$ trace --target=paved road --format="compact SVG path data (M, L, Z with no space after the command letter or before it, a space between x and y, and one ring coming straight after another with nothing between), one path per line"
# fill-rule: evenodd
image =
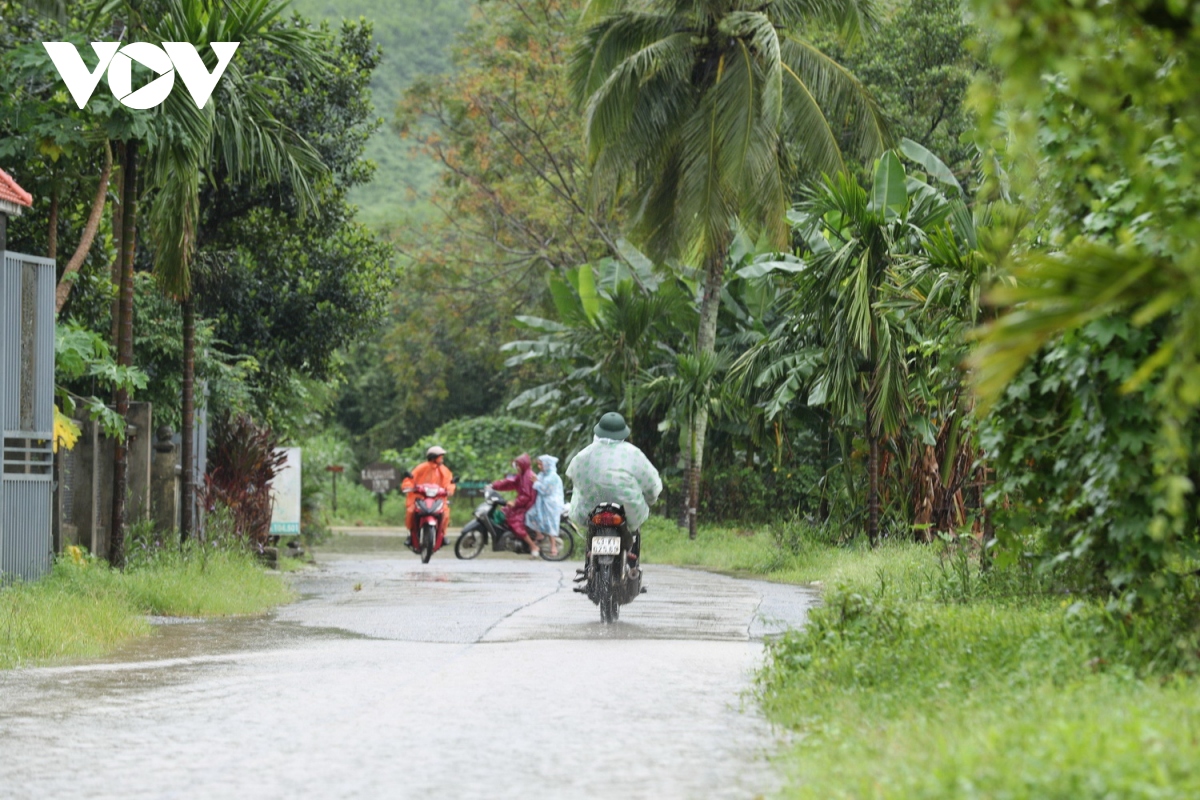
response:
M768 792L776 785L768 759L776 740L745 695L761 655L763 634L802 620L814 597L806 590L658 566L645 569L649 593L623 609L620 623L604 627L593 604L569 590L574 567L502 556L461 563L445 550L424 567L409 553L383 552L321 554L321 568L295 578L303 599L267 619L166 624L106 662L0 673L0 797L386 798L744 798Z

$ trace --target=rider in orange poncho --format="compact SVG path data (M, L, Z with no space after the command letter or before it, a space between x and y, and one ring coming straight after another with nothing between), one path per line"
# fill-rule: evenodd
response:
M444 465L446 450L436 445L429 448L426 453L427 460L413 468L410 474L406 475L401 485L406 494L406 523L410 533L412 547L417 548L417 521L415 511L416 493L410 490L419 485L426 484L434 484L446 489L448 497L455 493L454 478L449 468ZM443 539L450 516L450 506L447 498L438 535Z

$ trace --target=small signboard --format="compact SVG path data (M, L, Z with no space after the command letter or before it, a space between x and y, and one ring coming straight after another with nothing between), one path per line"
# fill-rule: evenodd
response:
M364 467L361 472L361 482L364 487L377 494L385 494L399 487L401 479L401 473L395 465L382 462L375 462Z
M301 510L301 447L280 448L277 452L282 453L285 459L283 464L277 472L271 483L273 506L270 533L274 535L296 535L300 534Z

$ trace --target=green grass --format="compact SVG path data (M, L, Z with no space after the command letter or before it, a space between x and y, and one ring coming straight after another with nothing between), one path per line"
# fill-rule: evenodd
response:
M119 577L105 568L93 567L86 571L76 566L60 562L49 577L35 583L17 585L0 590L0 668L4 668L75 657L94 657L104 654L129 638L149 633L150 627L126 593L118 589Z
M145 615L212 617L261 613L294 597L294 593L280 578L263 570L247 552L214 549L203 558L194 550L185 556L173 550L139 560L123 573L111 569L99 559L63 557L57 561L50 575L39 581L0 589L0 669L103 655L133 637L150 634Z
M695 567L726 573L766 578L777 582L870 585L881 579L886 581L913 580L919 576L924 580L931 580L940 572L941 562L935 549L909 543L889 544L874 551L857 543L843 547L833 547L804 528L790 525L768 526L699 526L696 540L691 540L671 521L653 516L643 527L643 558L647 564L659 563Z
M827 605L812 613L808 626L770 643L757 689L768 718L795 733L778 760L787 777L786 797L819 798L1033 800L1037 798L1192 798L1200 796L1200 687L1191 669L1162 654L1176 645L1194 649L1186 613L1134 620L1108 615L1099 600L1067 594L1031 570L981 570L967 549L888 543L876 550L832 546L813 531L794 525L749 531L730 528L702 528L693 543L668 523L656 521L647 525L644 549L647 562L682 564L791 582L821 581ZM1195 594L1183 594L1179 606L1194 606Z
M149 563L132 568L122 576L123 587L137 607L148 613L171 616L220 617L258 614L293 599L295 595L288 585L277 576L270 574L257 564L253 556L240 550L214 550L201 559L195 552L184 555L175 550L169 550Z

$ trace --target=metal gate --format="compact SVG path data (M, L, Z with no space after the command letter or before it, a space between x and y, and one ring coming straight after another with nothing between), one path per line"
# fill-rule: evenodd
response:
M4 251L0 277L0 424L3 434L3 448L0 463L0 581L10 581L14 576L31 581L47 573L51 562L51 504L53 473L54 303L56 271L53 260Z

